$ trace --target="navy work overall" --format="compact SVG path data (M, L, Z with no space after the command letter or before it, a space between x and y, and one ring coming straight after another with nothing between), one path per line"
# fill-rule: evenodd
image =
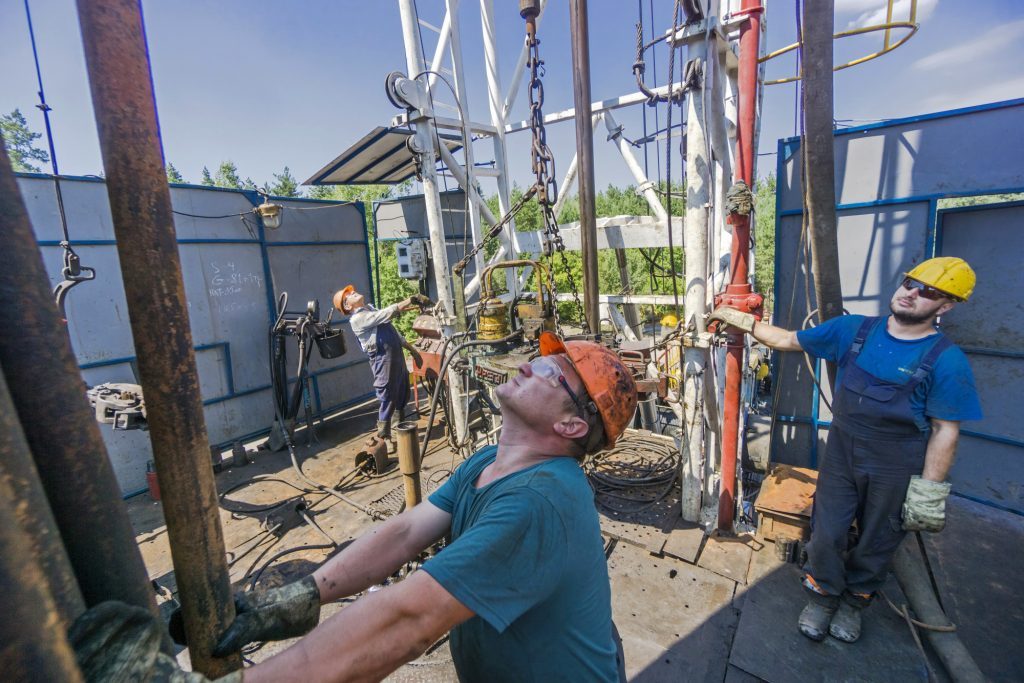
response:
M388 422L396 411L400 418L407 402L410 388L407 368L402 349L402 338L389 321L376 326L376 344L368 353L374 378L374 388L380 404L378 422Z
M842 381L833 402L833 421L829 434L825 459L820 469L811 522L812 535L807 547L808 561L805 568L820 588L829 594L873 594L884 583L892 556L903 538L901 511L911 476L922 473L930 428L927 418L915 415L910 401L915 389L931 373L938 358L952 343L940 333L907 382L899 384L880 379L859 367L856 361L869 334L888 319L883 317L866 319L859 329L850 348L841 359ZM859 541L847 555L848 532L854 519L858 523Z

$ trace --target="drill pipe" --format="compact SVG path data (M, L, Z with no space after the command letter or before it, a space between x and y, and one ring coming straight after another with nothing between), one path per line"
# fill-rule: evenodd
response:
M0 482L11 491L10 506L29 545L31 553L39 565L56 609L59 625L65 631L85 609L84 602L35 466L4 377L0 371Z
M403 477L406 505L405 509L410 510L421 502L422 496L420 473L420 456L417 435L417 423L409 421L399 423L396 430L397 452L400 467Z
M194 668L212 679L241 667L239 654L217 659L211 653L219 637L235 617L214 482L168 184L166 176L141 7L138 0L78 0L78 11L109 199L141 383L147 406L147 418L177 584L180 590L185 630Z
M57 606L49 590L47 577L34 558L32 544L19 523L19 516L13 508L14 494L8 479L4 477L0 482L0 590L4 597L4 613L0 623L0 670L5 680L18 681L34 680L79 682L83 680L72 649L66 637Z
M54 303L50 283L4 146L0 143L0 365L40 479L87 608L107 600L118 600L157 612L154 595L147 576L95 416L84 397L86 391L65 326ZM168 636L164 650L171 654L173 647ZM47 381L40 381L40 368L48 373Z

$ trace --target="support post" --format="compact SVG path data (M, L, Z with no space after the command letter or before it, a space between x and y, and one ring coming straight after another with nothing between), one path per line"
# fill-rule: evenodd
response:
M753 188L754 148L758 78L758 56L762 7L757 0L743 0L741 8L746 18L740 30L740 45L738 78L736 180L743 180L749 188ZM721 487L718 510L718 530L732 532L736 502L736 479L739 438L741 387L745 341L742 334L730 334L726 343L725 390L723 413L721 464ZM750 214L733 214L729 217L733 228L731 244L731 280L726 289L726 296L737 300L753 292L749 280L750 230Z
M705 118L703 90L706 84L702 80L687 97L686 160L686 210L684 218L684 270L686 282L684 305L684 328L703 331L703 321L707 310L708 272L708 205L710 198L710 163L707 152L707 132L703 126ZM704 412L701 408L708 355L707 348L686 346L682 361L683 427L681 481L681 515L685 521L699 522L701 514L705 454L704 425ZM707 66L706 46L702 40L688 45L688 56Z
M817 2L805 2L803 7L802 90L804 117L804 138L802 146L804 161L802 178L806 217L812 262L812 270L819 323L843 314L843 303L838 255L833 132L833 48L834 0L821 0ZM834 386L836 371L835 363L829 362L827 366L830 384Z
M240 655L214 658L211 651L235 615L203 410L168 184L166 176L141 7L138 0L78 0L78 10L120 264L147 411L150 434L192 665L210 679L240 668Z
M422 154L425 161L421 166L422 181L432 257L432 267L439 303L444 314L441 330L444 337L451 337L454 332L455 308L450 276L435 160L439 152L435 146L436 130L430 117L415 121L415 138L418 149L426 151ZM413 0L399 0L399 4L407 65L410 75L414 76L423 70L416 8ZM447 378L452 395L454 429L459 443L464 440L467 427L466 414L460 376L453 370L449 370Z
M421 502L422 496L420 473L420 458L417 434L417 424L413 422L402 422L396 428L398 464L402 473L405 495L405 509L410 510Z
M65 325L58 314L43 261L4 146L0 141L0 331L0 363L4 378L87 608L107 600L118 600L157 612L154 595L147 576L95 416L85 399L85 389ZM46 368L51 380L39 382L39 367ZM170 638L166 638L166 651L171 652Z
M587 0L570 0L570 28L572 39L573 85L578 166L581 246L581 254L583 265L585 322L591 333L600 332L599 295L599 283L596 222L590 76L589 32Z
M499 172L497 179L499 211L502 216L506 215L511 205L507 158L506 137L506 126L497 52L497 41L492 0L480 0L482 36L483 40L485 68L488 90L488 101L492 124L498 132L492 137L495 165ZM507 257L513 259L519 258L520 250L513 219L506 228L507 234L503 233L503 243ZM514 269L506 269L506 285L509 292L515 296L520 290Z

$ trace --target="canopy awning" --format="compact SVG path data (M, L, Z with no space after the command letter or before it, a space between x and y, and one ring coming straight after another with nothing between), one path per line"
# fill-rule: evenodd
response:
M377 127L304 182L305 185L351 185L374 184L397 184L415 175L416 167L414 157L407 144L413 133L409 129ZM457 136L438 134L439 140L453 152L462 147L462 139Z

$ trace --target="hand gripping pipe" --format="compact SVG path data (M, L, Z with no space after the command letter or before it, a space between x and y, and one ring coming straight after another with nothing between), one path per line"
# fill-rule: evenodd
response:
M78 11L112 218L141 382L145 395L150 436L187 637L193 668L212 679L242 667L239 654L216 659L211 650L235 616L203 410L168 184L165 169L140 0L78 0Z
M756 0L743 0L740 12L746 15L746 20L741 27L738 82L739 97L737 107L739 123L738 127L735 180L744 180L748 187L753 187L754 140L757 99L758 57L761 13L763 9ZM718 529L725 531L732 531L736 502L736 466L739 438L739 417L744 347L743 335L731 334L727 340L726 371L721 462L721 493L719 498ZM734 214L730 219L733 229L731 244L731 280L726 289L726 296L739 297L752 293L752 288L748 281L748 269L750 238L750 214Z

